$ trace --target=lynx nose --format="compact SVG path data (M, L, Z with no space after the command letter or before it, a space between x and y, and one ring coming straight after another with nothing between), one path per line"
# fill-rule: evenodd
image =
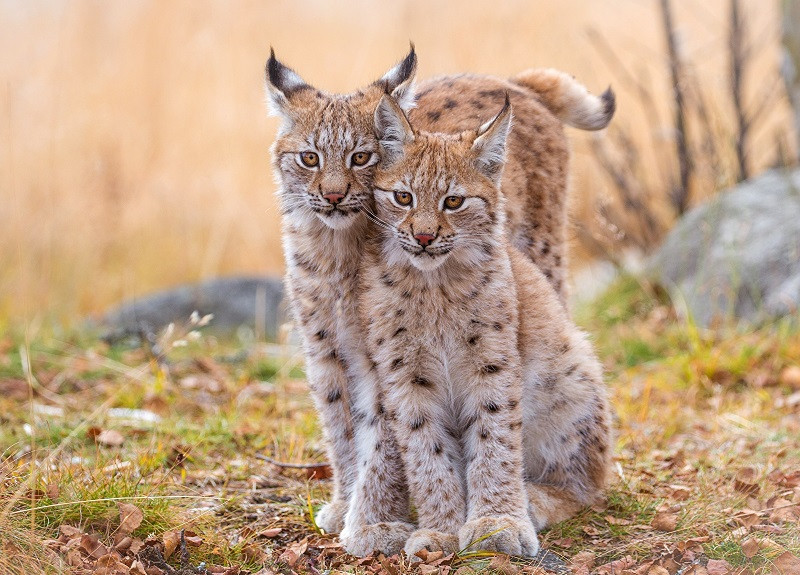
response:
M344 194L331 192L323 194L323 198L331 204L335 205L341 202L345 196Z
M421 246L425 247L429 245L437 236L433 234L422 233L414 234L414 237Z

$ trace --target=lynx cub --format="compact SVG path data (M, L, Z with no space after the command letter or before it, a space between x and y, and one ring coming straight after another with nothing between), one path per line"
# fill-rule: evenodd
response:
M356 440L372 424L372 406L362 410L362 389L374 387L358 366L364 345L356 313L358 269L374 224L372 178L380 153L374 130L373 114L382 96L389 93L406 112L415 106L414 78L417 58L412 48L406 58L373 83L351 94L331 94L315 89L271 54L265 69L269 109L282 120L272 151L272 165L280 188L278 193L283 217L283 245L287 267L286 286L294 318L303 339L309 385L325 433L334 473L333 500L318 513L317 522L327 532L340 532L358 476ZM593 96L571 77L553 70L530 70L510 79L469 76L444 77L424 82L416 112L420 125L443 131L463 129L460 124L474 125L489 118L490 101L509 90L519 118L508 144L510 163L504 183L508 197L508 235L551 279L557 290L563 287L567 145L561 121L587 130L605 127L613 113L613 95ZM381 506L354 509L353 526L390 522L391 548L404 544L408 506L402 466L390 436L383 444L387 448L383 480L393 484Z
M380 477L396 456L390 449L398 445L420 522L404 546L410 556L422 548L451 552L489 535L474 547L530 556L538 552L537 529L565 518L596 499L604 487L611 459L609 409L600 366L583 333L570 321L553 288L537 266L510 244L505 232L505 203L500 187L511 117L509 101L497 116L478 129L451 136L414 131L404 112L390 96L383 96L374 116L382 155L374 176L376 210L381 226L376 243L365 243L359 282L359 306L369 358L362 364L372 372L372 425L359 440L364 475ZM382 524L343 532L347 548L362 552L392 539L392 525ZM353 499L365 507L379 507L394 496L392 483L374 484Z

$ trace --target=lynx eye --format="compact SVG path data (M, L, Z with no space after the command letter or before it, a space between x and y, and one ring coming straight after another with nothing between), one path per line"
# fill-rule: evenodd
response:
M444 201L444 207L447 209L453 210L457 209L462 206L463 202L464 202L464 198L460 196L447 196Z
M395 191L394 194L394 198L397 203L402 206L407 206L411 204L413 199L411 194L407 192Z
M313 152L300 152L300 159L304 166L309 167L315 167L319 165L319 157L317 153Z
M363 166L368 163L370 159L372 154L368 152L355 152L351 157L351 161L352 165L357 166Z

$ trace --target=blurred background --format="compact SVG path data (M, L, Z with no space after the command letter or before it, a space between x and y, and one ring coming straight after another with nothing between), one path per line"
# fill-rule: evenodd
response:
M277 126L264 110L263 65L271 48L311 84L328 91L351 91L377 78L407 52L409 39L417 45L420 78L463 71L508 76L528 67L555 67L570 72L597 94L612 84L618 95L618 111L611 128L601 137L568 129L573 148L571 264L576 273L598 259L620 263L655 247L678 215L715 192L772 166L793 163L797 153L786 91L781 80L781 10L779 2L684 0L670 4L653 0L558 0L483 2L423 0L327 2L170 0L0 2L0 329L33 323L69 326L120 301L177 284L231 274L282 274L279 222L268 153ZM675 85L681 87L680 103L676 108Z

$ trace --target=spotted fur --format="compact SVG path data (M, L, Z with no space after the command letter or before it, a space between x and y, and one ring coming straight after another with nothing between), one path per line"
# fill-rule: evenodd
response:
M266 67L267 102L271 112L281 118L278 136L272 148L272 160L283 219L283 244L287 268L286 285L295 321L303 339L309 384L324 429L334 473L333 500L318 513L317 523L328 532L341 532L347 511L351 526L341 534L351 551L363 554L375 549L394 553L410 533L405 482L399 452L380 408L381 400L369 390L377 389L377 369L363 354L364 346L356 312L359 266L374 223L372 182L381 151L374 133L373 114L383 94L390 94L404 111L411 111L416 104L414 82L416 58L413 48L406 58L373 83L351 94L332 94L316 89L271 55ZM558 164L566 160L559 120L539 103L534 89L511 96L529 102L533 132L554 132L553 146L534 150L543 169L536 173L542 186L549 170L566 170ZM529 247L537 243L539 223L515 219L514 213L525 209L529 215L542 218L541 227L547 218L562 218L556 213L562 204L536 202L539 212L529 211L525 194L538 193L535 186L523 178L508 183L521 186L518 193L510 190L509 211L514 222L508 233ZM466 80L444 78L426 83L427 96L419 101L419 113L436 112L441 106L433 97L439 92L453 95L453 86ZM383 490L388 482L393 486L380 508L363 505L363 501L371 501L370 490ZM526 252L541 265L563 266L563 246L552 244L554 257L548 262L534 257L537 249ZM529 140L523 137L509 146L518 150L518 161L530 163ZM437 119L458 118L461 98L453 106L446 102ZM373 461L363 456L373 451L383 453L383 458ZM560 283L563 273L545 272ZM359 166L355 162L357 153L367 160ZM403 332L398 328L389 337L402 338ZM309 152L317 163L305 164ZM357 490L365 497L350 497Z
M387 432L399 445L411 495L418 512L418 530L410 535L404 550L411 555L423 547L448 551L486 537L474 547L521 555L534 555L538 550L537 529L564 518L597 499L603 489L611 460L608 404L601 369L583 333L573 325L546 275L505 238L504 198L499 188L511 115L509 101L494 119L479 129L446 136L413 130L402 109L388 96L382 99L375 116L381 147L394 149L377 167L374 177L377 215L381 222L376 243L367 243L359 277L359 310L366 336L367 356L377 372L376 408L387 414ZM374 499L361 504L379 507L394 487L387 484ZM380 466L381 453L373 451L365 466ZM446 208L450 197L462 198L457 208Z

